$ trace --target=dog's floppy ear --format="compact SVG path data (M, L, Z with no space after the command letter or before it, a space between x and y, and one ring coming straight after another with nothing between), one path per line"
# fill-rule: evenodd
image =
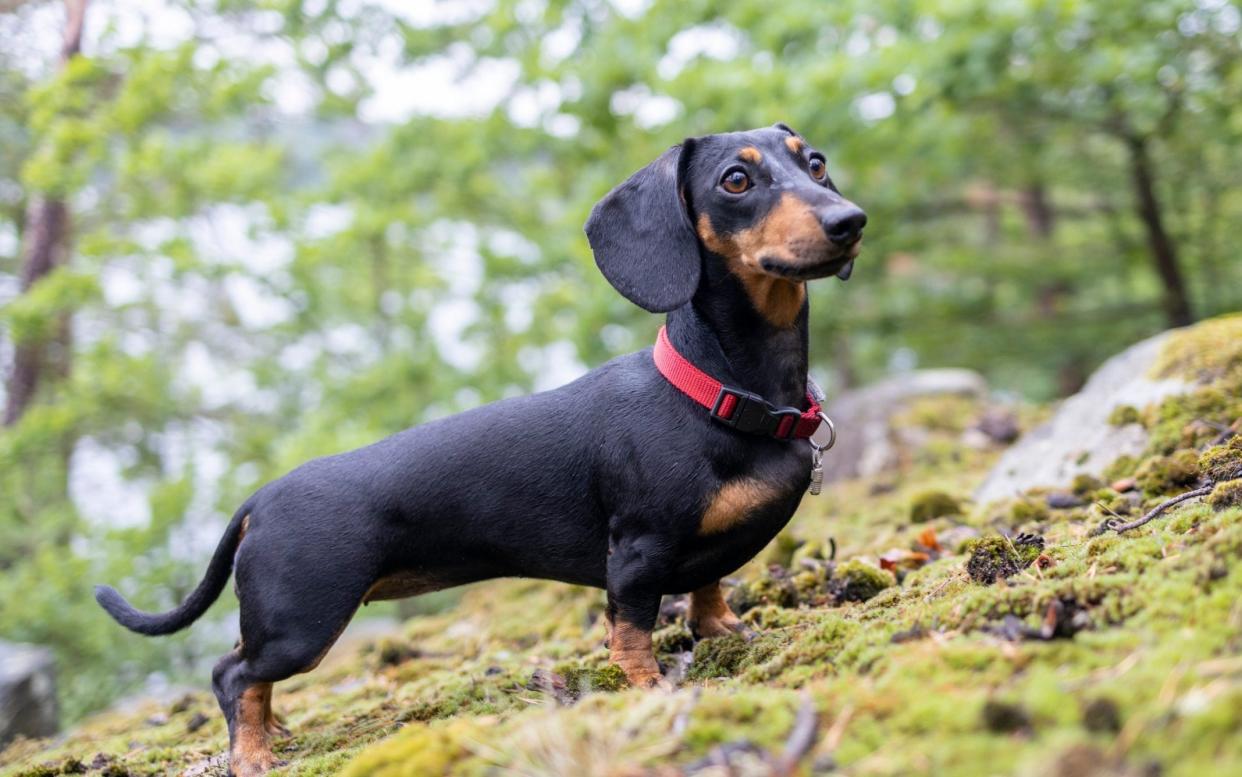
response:
M673 147L611 191L595 205L585 225L585 231L597 265L609 282L626 298L650 312L666 312L684 305L693 295L699 283L701 264L696 235L690 223L681 189L683 176L693 149L693 140Z

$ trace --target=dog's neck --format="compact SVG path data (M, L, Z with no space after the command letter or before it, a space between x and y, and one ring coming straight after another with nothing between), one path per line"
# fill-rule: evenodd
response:
M669 313L667 319L668 334L674 347L699 368L726 384L761 395L773 404L803 408L805 404L808 351L807 304L803 305L791 327L778 327L769 322L755 307L739 279L725 268L723 262L706 257L699 287L691 302Z

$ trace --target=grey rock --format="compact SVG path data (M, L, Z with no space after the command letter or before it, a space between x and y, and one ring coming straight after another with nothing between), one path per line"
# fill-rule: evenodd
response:
M51 651L42 647L0 641L0 748L18 736L34 738L50 736L56 733L59 727L54 662Z
M916 441L903 438L903 432L892 428L890 422L892 416L915 399L950 394L984 399L988 392L987 383L979 373L963 369L928 369L903 374L843 394L828 405L827 412L836 424L838 432L837 444L823 456L824 480L830 482L856 477L869 477L894 468L899 462L900 447L916 445ZM906 430L905 437L909 436L914 430Z
M1065 486L1078 474L1101 476L1106 468L1122 455L1138 456L1146 447L1148 435L1140 424L1113 427L1107 420L1117 406L1130 405L1140 408L1168 397L1188 392L1195 384L1178 379L1153 380L1148 375L1169 336L1166 332L1138 343L1108 360L1095 372L1081 391L1063 402L1051 420L1026 434L1004 454L975 494L976 501L984 503L1015 496L1031 488Z

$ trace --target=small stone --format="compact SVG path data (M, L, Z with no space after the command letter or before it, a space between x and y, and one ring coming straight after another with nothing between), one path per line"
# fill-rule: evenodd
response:
M1118 479L1109 485L1111 489L1119 493L1125 493L1130 492L1136 489L1136 481L1133 477Z
M193 733L209 722L209 718L202 712L198 712L186 723L186 729L188 733Z
M1086 502L1075 494L1062 492L1055 492L1048 495L1046 501L1049 508L1058 510L1065 509L1071 509L1083 506Z
M1016 416L1012 411L1005 409L994 409L986 412L980 419L975 428L981 432L994 442L1006 445L1016 440L1020 434L1020 429Z

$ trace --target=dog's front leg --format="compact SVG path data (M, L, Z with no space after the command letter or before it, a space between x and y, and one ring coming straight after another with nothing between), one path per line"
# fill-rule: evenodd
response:
M608 621L610 661L622 668L632 686L643 688L671 687L662 674L653 650L652 633L658 614L662 589L659 583L669 566L642 550L641 543L616 543L610 550L607 581L608 603L606 617Z

